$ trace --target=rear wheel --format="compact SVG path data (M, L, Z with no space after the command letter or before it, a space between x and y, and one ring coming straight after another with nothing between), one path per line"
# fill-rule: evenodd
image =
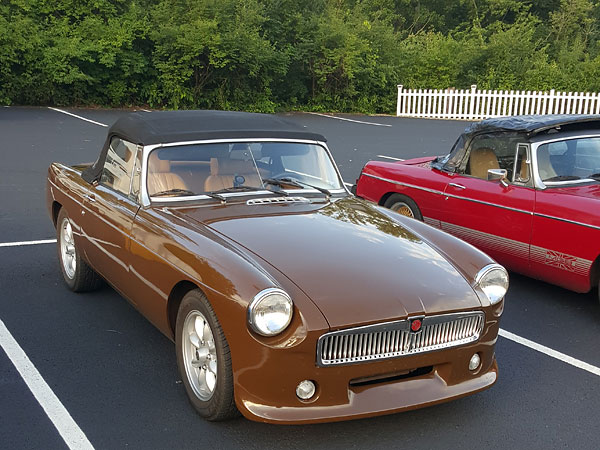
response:
M238 412L234 402L232 368L230 351L224 333L210 304L204 295L198 288L185 294L179 308L176 324L176 347L178 368L189 399L192 405L201 416L208 420L215 421L224 420L237 416Z
M393 194L386 200L383 206L405 216L417 219L423 221L422 215L416 203L412 199L407 196L400 194Z
M58 256L62 273L67 286L74 292L81 292L94 290L98 288L102 285L102 280L89 266L81 257L80 252L75 242L73 227L65 209L63 207L59 212L57 222L57 246Z

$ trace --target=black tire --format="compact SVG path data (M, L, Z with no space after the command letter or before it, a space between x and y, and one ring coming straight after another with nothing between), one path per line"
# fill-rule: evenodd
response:
M63 244L66 242L63 230L67 225L72 228L70 220L65 209L61 208L58 215L57 222L57 252L60 266L65 282L70 289L75 292L83 292L95 290L102 286L103 282L102 278L81 258L81 254L74 241L72 241L72 251L70 254L73 261L74 259L75 268L67 269L65 260L66 256L63 252Z
M423 221L422 215L416 203L409 197L402 194L392 194L385 202L383 206L396 212L402 215L413 218L418 220Z
M218 319L205 295L198 289L194 289L184 296L178 310L175 333L177 362L180 375L190 402L199 415L210 421L218 421L230 419L239 415L234 399L232 367L230 350L224 333ZM205 370L206 377L206 371L205 366L193 368L186 358L185 345L193 349L188 342L189 336L187 329L188 325L187 318L200 318L205 319L212 333L214 344L214 351L216 355L216 382L209 398L203 399L192 385L192 377L199 376L201 370ZM195 357L199 358L197 352Z

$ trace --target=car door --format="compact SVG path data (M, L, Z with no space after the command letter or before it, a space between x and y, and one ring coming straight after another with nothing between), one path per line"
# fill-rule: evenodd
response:
M141 155L138 146L117 137L112 137L99 182L93 184L84 200L87 217L83 219L82 226L85 239L84 251L88 260L95 270L127 297L132 298L128 289L130 237L133 222L139 208L136 192L132 187L134 179L139 187L139 162Z
M519 142L519 136L502 134L487 134L474 137L471 141L464 160L457 173L448 183L445 188L445 219L441 223L441 228L469 242L486 252L495 259L513 270L525 273L529 270L529 250L535 194L532 182L529 145ZM504 170L506 174L506 179L493 181L488 179L489 169Z
M536 191L536 207L533 219L531 251L531 264L532 276L579 292L587 292L590 287L590 275L593 264L600 253L600 233L594 212L599 207L596 198L598 190L597 183L578 183L576 178L585 178L600 171L600 137L581 137L542 143L535 148L538 177L545 187ZM574 177L575 181L569 181L568 177Z

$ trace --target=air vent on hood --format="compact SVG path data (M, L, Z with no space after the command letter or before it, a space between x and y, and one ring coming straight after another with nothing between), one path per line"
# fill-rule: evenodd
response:
M308 199L301 197L271 197L267 198L253 199L246 201L247 205L257 205L267 204L290 203L309 203Z

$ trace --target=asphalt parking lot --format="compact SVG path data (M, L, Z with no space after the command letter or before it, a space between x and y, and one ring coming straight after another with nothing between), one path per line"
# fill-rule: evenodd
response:
M499 381L490 390L439 406L365 420L306 426L277 426L255 423L242 418L222 423L204 422L189 406L176 367L174 345L108 286L91 294L73 294L63 285L54 243L13 244L52 239L55 233L45 208L45 178L48 165L54 160L69 164L94 161L105 138L106 127L125 111L62 109L79 117L46 108L0 108L0 342L5 350L0 350L0 449L51 449L68 447L51 420L53 411L45 411L23 380L5 348L7 340L1 329L3 324L92 446L97 449L228 448L318 448L505 449L514 448L545 449L553 448L598 449L600 389L600 305L595 291L582 295L512 273L502 325L505 337L514 335L544 346L537 351L530 343L500 336L496 350L500 370ZM371 117L343 116L335 118L299 113L287 117L326 136L345 180L353 184L366 160L385 157L404 158L447 153L466 122Z

